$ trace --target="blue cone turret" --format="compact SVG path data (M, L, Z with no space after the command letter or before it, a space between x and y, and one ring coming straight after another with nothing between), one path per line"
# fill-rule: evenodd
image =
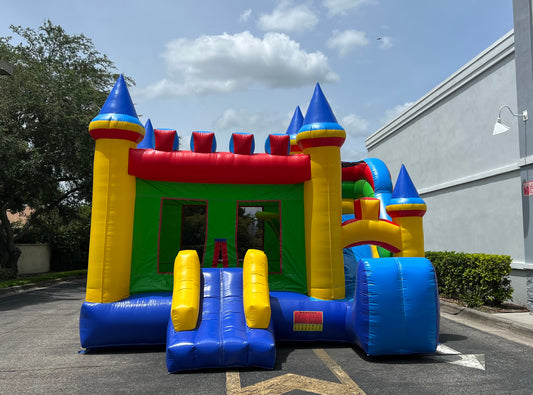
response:
M99 114L93 119L89 125L89 131L92 137L96 140L102 138L120 139L132 141L138 143L143 139L145 131L143 126L139 120L124 78L121 74L118 79L104 104Z
M297 134L302 126L304 117L303 116L299 106L297 106L294 112L293 116L289 125L286 132L290 137L290 153L293 154L297 153L301 153L301 150L297 144L296 139Z
M150 119L148 119L144 126L145 130L145 136L143 140L138 144L137 148L142 149L154 149L155 147L155 141L154 130Z
M408 173L404 165L402 164L394 189L391 197L390 204L426 204L420 197L417 190Z
M336 118L319 84L317 83L311 100L306 113L300 132L319 129L340 130L344 130L337 122Z
M106 114L120 114L132 117L138 120L138 116L135 109L123 75L120 75L102 108L99 114L99 116Z
M293 116L289 125L287 129L286 134L290 134L291 138L295 137L298 132L300 129L303 123L304 118L302 114L301 110L299 106L297 106L293 114Z

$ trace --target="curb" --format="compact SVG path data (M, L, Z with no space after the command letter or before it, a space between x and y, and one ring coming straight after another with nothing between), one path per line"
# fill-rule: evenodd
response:
M489 313L478 311L474 309L457 305L452 303L440 300L440 305L441 315L445 312L444 319L446 315L450 315L463 318L471 322L485 325L500 329L506 330L512 332L517 335L525 337L533 341L533 325L524 324ZM506 313L510 315L515 313Z
M85 274L80 276L66 277L34 283L27 284L14 286L9 287L0 289L0 298L9 296L34 290L46 288L50 286L59 285L59 284L71 282L75 280L81 280L86 278Z

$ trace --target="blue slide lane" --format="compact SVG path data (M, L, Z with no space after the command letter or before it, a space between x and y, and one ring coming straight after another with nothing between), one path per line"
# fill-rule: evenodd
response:
M247 327L244 314L242 272L241 268L206 268L202 270L203 283L198 324L195 330L176 332L170 319L167 328L167 345L166 354L167 368L170 373L186 370L209 368L246 367L250 366L273 369L276 356L275 341L271 322L268 329L251 329Z

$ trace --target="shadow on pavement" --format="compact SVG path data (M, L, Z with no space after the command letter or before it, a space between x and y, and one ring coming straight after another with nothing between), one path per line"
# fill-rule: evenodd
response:
M4 296L0 298L0 311L5 311L17 309L22 307L47 303L60 300L80 300L80 306L83 301L79 296L81 291L83 295L86 287L86 279L77 279L75 280L70 280L67 282L62 282L52 285L36 285L34 289L21 292L16 292L12 294Z

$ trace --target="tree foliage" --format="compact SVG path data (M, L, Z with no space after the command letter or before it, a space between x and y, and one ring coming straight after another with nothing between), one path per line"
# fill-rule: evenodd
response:
M13 76L0 77L0 177L0 267L16 275L16 263L20 254L15 245L37 222L38 217L41 221L55 209L53 222L57 220L57 208L68 207L74 210L81 205L86 205L91 201L93 142L87 130L90 120L99 112L116 77L113 63L96 49L90 39L81 34L69 35L60 27L48 20L36 30L17 26L10 26L16 37L16 44L13 37L0 37L0 59L11 63L14 68ZM30 206L34 211L28 223L21 227L12 227L7 218L7 211L18 212L25 206ZM60 217L68 223L68 217Z
M259 220L255 216L255 212L258 211L259 207L238 207L237 230L237 242L238 256L240 261L243 261L248 249L258 249L264 252L264 222Z

